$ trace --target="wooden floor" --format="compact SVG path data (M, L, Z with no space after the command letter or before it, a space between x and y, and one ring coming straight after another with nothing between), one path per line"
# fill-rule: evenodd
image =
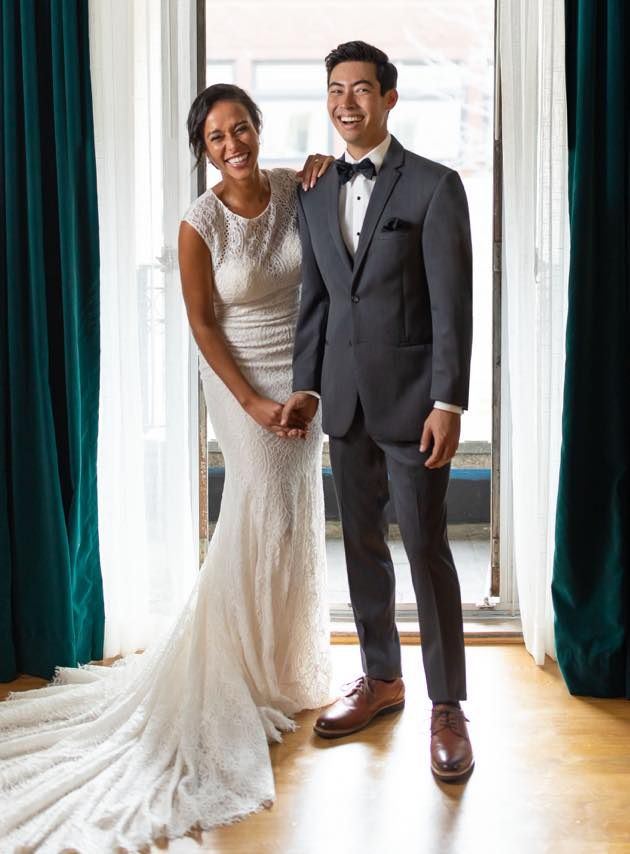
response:
M630 703L573 698L567 692L554 663L538 669L521 645L467 646L469 698L465 706L478 764L466 785L438 784L429 771L428 741L429 705L419 664L419 647L402 647L408 705L402 714L382 718L365 732L331 743L312 736L313 712L299 716L300 729L271 749L277 786L276 805L227 828L153 847L151 852L214 852L218 854L461 854L565 854L630 852ZM357 646L333 646L337 681L353 678L360 670Z

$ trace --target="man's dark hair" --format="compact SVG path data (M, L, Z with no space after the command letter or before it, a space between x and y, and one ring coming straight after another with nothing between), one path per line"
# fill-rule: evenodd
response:
M230 101L240 103L247 109L253 125L257 133L260 133L262 126L262 114L259 108L247 92L237 86L230 84L214 84L202 91L195 99L190 108L187 120L187 127L190 147L196 159L197 167L202 161L207 148L204 136L204 126L208 114L215 104L221 101Z
M341 63L351 61L366 62L373 63L376 68L376 77L379 82L382 96L391 89L396 88L398 74L395 66L389 60L387 54L377 48L362 41L352 41L340 45L329 53L325 60L328 84L330 82L331 74L334 68Z

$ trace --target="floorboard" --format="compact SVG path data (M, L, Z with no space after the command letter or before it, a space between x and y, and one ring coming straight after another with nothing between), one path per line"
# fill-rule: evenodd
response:
M402 648L408 702L403 713L383 718L362 733L334 742L319 740L311 732L314 712L299 715L299 730L271 749L278 795L274 806L231 826L168 843L154 845L151 852L235 854L480 854L613 854L630 851L630 703L579 698L569 696L556 666L550 659L543 668L536 667L522 645L467 646L469 700L465 705L477 760L473 774L465 785L438 784L429 771L428 728L430 707L422 676L419 647L406 645ZM353 677L360 671L357 646L339 645L332 648L337 683ZM23 679L20 688L35 685Z

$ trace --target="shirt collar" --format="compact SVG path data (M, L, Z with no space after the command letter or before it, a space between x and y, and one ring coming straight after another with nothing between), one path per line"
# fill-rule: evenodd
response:
M388 133L384 140L376 147L360 159L368 158L373 162L377 175L382 165L386 154L391 143L391 134ZM354 164L360 162L360 160L355 160L346 149L344 156L346 162Z

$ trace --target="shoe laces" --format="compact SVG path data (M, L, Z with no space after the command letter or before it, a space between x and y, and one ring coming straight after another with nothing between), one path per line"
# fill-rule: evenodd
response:
M367 677L361 676L342 685L342 692L344 696L349 697L358 694L367 694L369 690L369 685Z
M466 732L461 725L464 721L468 721L463 712L460 708L440 707L432 710L431 721L431 735L435 735L444 730L447 729L462 738L467 738Z

